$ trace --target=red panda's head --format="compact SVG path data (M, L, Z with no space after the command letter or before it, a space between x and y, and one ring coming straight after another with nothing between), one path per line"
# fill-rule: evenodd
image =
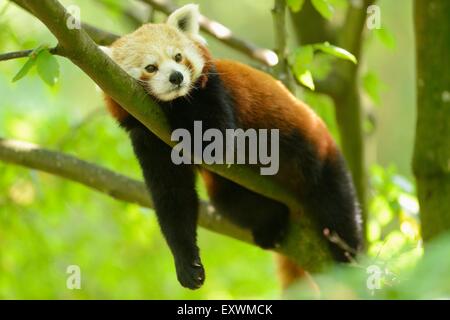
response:
M187 95L194 86L204 75L209 58L205 47L206 41L199 35L199 6L190 4L178 9L170 15L166 23L160 24L148 24L144 25L132 33L124 36L117 40L108 48L102 48L108 55L128 73L142 83L152 96L163 101L170 101L182 96Z

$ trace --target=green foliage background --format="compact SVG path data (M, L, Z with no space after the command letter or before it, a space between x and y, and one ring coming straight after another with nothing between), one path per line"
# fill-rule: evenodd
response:
M207 273L207 281L202 289L194 292L181 288L177 282L171 256L159 231L154 212L134 205L119 202L82 186L49 175L0 162L0 298L49 298L88 299L99 298L156 299L279 298L280 293L271 254L249 245L199 229L199 243ZM382 9L384 30L369 35L366 44L367 56L362 83L367 92L365 98L374 108L378 121L367 124L371 181L369 231L369 262L381 264L391 260L390 268L399 273L411 272L422 253L419 245L420 237L417 202L410 169L414 122L414 91L413 44L410 0L389 1L383 0L379 2ZM60 78L53 87L39 79L36 67L17 83L11 81L26 60L17 60L0 63L0 136L31 141L49 148L70 153L135 178L140 178L140 172L126 135L104 111L100 91L87 76L63 58L57 58L60 66ZM249 0L211 1L196 1L206 15L227 25L240 36L266 47L273 47L270 11L272 0L253 1ZM0 52L34 48L42 44L55 45L55 40L38 21L5 1L0 1ZM66 5L74 3L80 6L83 20L121 34L133 29L112 6L108 10L91 0L61 1ZM302 97L323 117L338 140L332 102L325 96L303 92ZM363 266L345 271L351 276L343 276L340 270L330 272L340 280L355 279L350 294L339 297L372 297L365 288L366 273ZM66 289L66 268L70 265L80 265L82 273L82 290ZM241 55L208 38L213 54L217 57L233 58L252 63ZM315 78L326 72L327 58L319 55L311 67ZM341 19L345 1L330 1L337 9L334 19ZM450 247L443 245L438 248L433 261ZM402 294L388 296L389 284L379 297L402 297ZM287 297L299 297L300 290L293 290ZM441 294L449 294L444 285Z

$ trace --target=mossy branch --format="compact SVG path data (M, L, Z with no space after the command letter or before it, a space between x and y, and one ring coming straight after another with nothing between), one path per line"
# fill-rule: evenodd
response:
M0 138L0 160L8 163L12 163L29 168L45 172L77 182L110 196L118 200L137 204L144 207L153 208L153 204L147 188L143 182L132 179L97 165L63 153L49 150L30 143L14 140ZM203 200L200 204L199 219L199 224L208 229L231 237L246 242L251 242L251 235L246 231L235 226L223 218L216 212L215 208Z

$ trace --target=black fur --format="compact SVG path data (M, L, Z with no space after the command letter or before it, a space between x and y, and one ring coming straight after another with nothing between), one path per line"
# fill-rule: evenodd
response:
M161 141L152 133L135 119L130 116L121 123L129 132L136 155L139 160L145 180L151 192L160 226L174 257L178 279L183 286L193 289L200 287L204 280L204 272L196 242L196 232L198 200L195 190L195 165L174 165L171 160L171 148ZM357 249L360 244L360 231L355 217L359 215L352 184L343 159L320 161L313 145L302 136L300 128L293 128L291 133L280 132L280 165L283 166L283 161L297 161L298 171L291 174L305 186L300 196L307 210L317 217L318 226L322 229L327 228L337 233L350 247ZM286 205L264 197L214 174L215 190L211 200L231 221L252 231L256 243L263 248L273 248L281 241L288 227L289 214ZM203 129L216 128L222 131L242 127L237 121L234 112L235 105L231 96L224 86L219 76L212 68L205 89L195 88L188 97L182 97L170 102L161 102L160 104L167 117L172 129L183 128L188 130L193 134L193 121L202 120ZM347 261L342 248L331 243L332 252L338 261Z
M330 242L330 248L335 260L342 262L349 262L349 257L354 257L361 248L362 244L361 216L352 181L343 158L339 153L337 159L327 160L323 163L323 167L318 176L316 183L310 186L303 202L307 211L312 213L316 217L318 225L322 233L326 228L331 233L330 236L337 235L340 243ZM346 250L347 246L351 250Z

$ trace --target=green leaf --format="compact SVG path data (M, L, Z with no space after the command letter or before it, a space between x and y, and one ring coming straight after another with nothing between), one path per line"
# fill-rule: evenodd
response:
M304 4L305 0L286 0L286 3L290 9L294 12L300 12Z
M333 68L334 62L335 57L327 54L316 54L318 55L314 55L314 59L312 63L311 64L310 69L312 72L314 79L318 79L322 80L326 79L329 75Z
M301 74L296 75L297 78L300 83L304 85L308 88L313 91L315 90L315 86L312 75L311 71L307 70Z
M369 72L363 76L363 86L366 92L372 100L376 105L380 105L381 101L380 94L380 82L376 74L372 72Z
M304 72L309 66L313 60L314 56L314 51L312 46L310 45L306 45L308 46L302 46L296 49L293 53L293 67L294 73L295 73L299 74Z
M12 81L13 82L15 82L21 79L26 76L31 69L36 63L37 57L42 51L48 48L46 45L41 45L32 52L26 62L14 77Z
M292 66L293 72L297 80L308 88L314 91L315 87L311 71L310 70L310 66L313 60L314 56L314 48L310 45L302 46L298 48L293 52L291 60L292 60Z
M312 0L313 7L326 19L330 21L334 13L334 9L332 5L330 4L328 0Z
M25 64L22 67L14 77L11 82L15 82L21 79L26 76L33 66L35 65L36 59L34 58L29 57Z
M357 65L357 60L355 56L346 50L342 48L332 45L327 42L324 43L320 44L316 44L314 45L314 49L330 54L341 59L347 60L352 62Z
M37 69L40 76L48 85L52 86L56 83L59 76L59 66L58 62L54 56L47 50L41 51L36 60Z
M396 45L396 41L394 36L389 30L384 27L380 29L375 29L374 32L376 36L381 42L383 45L390 49L395 49Z

